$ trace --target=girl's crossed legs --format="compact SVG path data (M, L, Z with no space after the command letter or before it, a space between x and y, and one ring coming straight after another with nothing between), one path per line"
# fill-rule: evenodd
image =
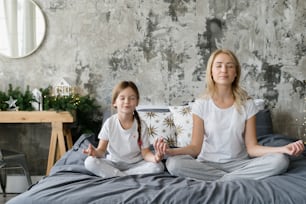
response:
M136 163L131 164L124 162L120 162L116 163L104 158L97 158L89 156L84 162L85 168L93 173L98 176L105 178L120 176L138 174L142 174L159 173L164 171L164 166L161 162L157 163L149 162L142 160Z

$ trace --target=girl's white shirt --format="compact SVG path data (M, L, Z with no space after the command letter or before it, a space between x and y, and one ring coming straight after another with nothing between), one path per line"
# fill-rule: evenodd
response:
M108 118L105 122L98 136L99 139L107 140L108 144L107 151L108 153L106 158L114 162L123 162L131 164L143 160L138 142L138 132L137 128L138 126L137 121L138 120L134 119L132 127L129 129L123 129L118 118L117 113ZM142 144L141 148L148 148L150 144L148 136L148 129L146 123L141 119L141 140Z
M240 108L240 113L234 105L228 108L222 109L216 106L212 99L199 99L193 104L192 113L200 117L204 122L205 133L201 151L197 159L200 161L209 161L223 163L247 158L248 156L244 140L244 136L245 124L247 120L253 116L258 112L257 108L255 104L251 99L247 100L245 104Z

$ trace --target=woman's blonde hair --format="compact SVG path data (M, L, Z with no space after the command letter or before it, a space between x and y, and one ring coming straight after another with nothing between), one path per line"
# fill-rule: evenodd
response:
M238 59L232 51L227 49L219 49L215 51L214 51L209 58L207 65L206 72L206 82L205 97L213 97L215 93L216 90L215 83L212 76L212 69L214 61L217 55L222 54L220 53L225 54L229 56L233 61L235 65L236 71L236 76L233 82L232 83L232 90L236 107L239 109L246 101L249 97L246 91L241 87L240 87L239 83L241 75L241 67Z

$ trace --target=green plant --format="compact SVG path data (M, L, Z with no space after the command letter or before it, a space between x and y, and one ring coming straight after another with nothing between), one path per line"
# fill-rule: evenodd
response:
M45 89L40 89L43 99L43 110L68 111L72 112L76 115L76 120L72 127L73 131L73 136L74 140L78 138L81 134L86 133L94 133L96 136L100 130L102 122L102 114L100 111L100 107L93 98L88 95L82 96L77 94L73 95L65 96L52 96L51 91L52 93L52 86Z
M0 110L7 110L8 106L8 104L4 102L10 99L9 98L5 92L0 91Z
M65 96L52 96L52 87L50 86L44 89L42 88L38 89L41 91L43 99L43 110L65 111L69 111L75 115L76 122L71 126L74 142L82 133L94 133L96 136L100 130L102 122L102 114L100 110L100 106L96 103L95 99L88 95L82 96L77 94L73 95ZM20 111L30 111L34 110L31 103L36 101L28 85L24 93L21 91L19 87L15 88L9 83L9 88L6 92L0 91L0 110L3 111L8 110L9 106L6 102L12 97L16 101L16 105Z
M14 88L13 88L12 84L9 84L9 88L7 92L7 93L1 91L0 94L0 109L3 110L7 110L9 107L9 105L5 102L9 100L10 96L11 97L15 100L17 100L16 103L17 108L18 106L18 110L29 111L35 110L34 109L31 103L35 101L35 100L33 97L33 95L29 89L29 86L27 86L26 91L23 93L20 89L20 87Z

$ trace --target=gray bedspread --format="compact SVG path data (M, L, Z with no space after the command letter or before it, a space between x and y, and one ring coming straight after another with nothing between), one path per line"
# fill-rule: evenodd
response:
M10 200L7 204L46 204L67 203L76 204L103 203L107 204L116 203L138 203L142 204L149 203L178 203L187 204L191 203L234 204L252 203L265 204L301 204L306 203L306 157L292 158L289 169L285 174L268 178L258 181L245 179L223 182L208 182L172 176L166 172L162 174L157 174L137 175L103 179L93 175L85 169L83 163L85 156L81 153L81 149L87 147L89 142L93 143L92 137L84 134L76 143L73 148L66 153L55 165L52 169L50 175L44 178L34 185L27 191ZM262 144L276 146L288 143L291 140L279 135L270 135L260 139Z

